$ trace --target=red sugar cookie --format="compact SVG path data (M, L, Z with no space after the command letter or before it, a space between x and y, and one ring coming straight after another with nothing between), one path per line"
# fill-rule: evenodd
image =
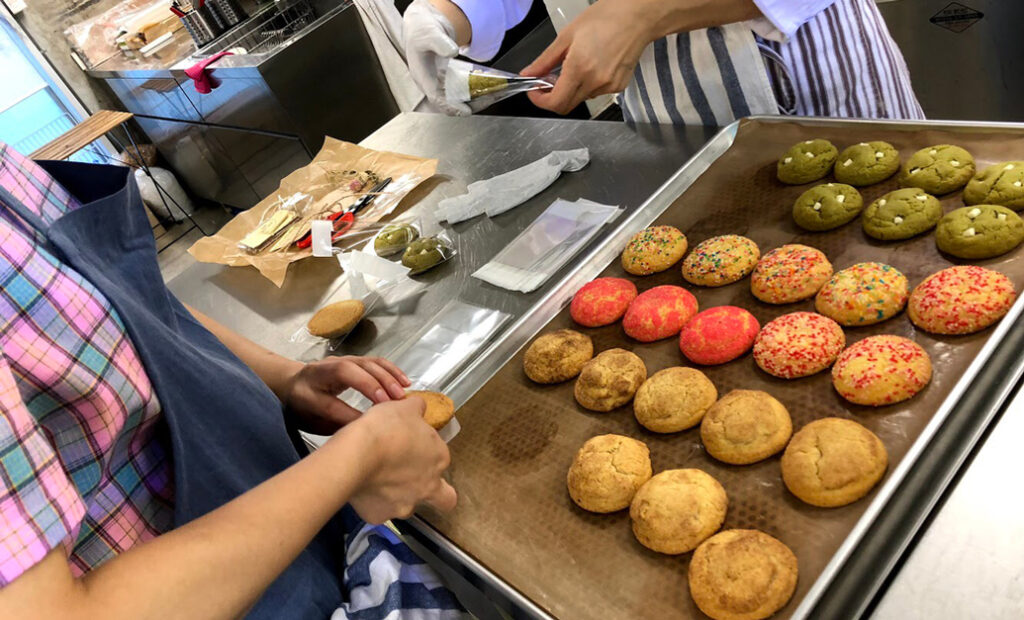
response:
M573 297L570 307L570 315L575 322L585 327L599 327L613 323L621 318L632 301L636 298L638 293L635 285L626 279L616 278L598 278L584 285Z
M639 295L629 306L623 319L623 326L627 335L641 342L651 342L676 335L687 322L697 313L698 305L696 298L688 291L678 286L664 285L650 289Z
M766 324L756 338L753 349L753 356L759 367L766 372L781 378L792 379L811 375L830 367L845 345L845 336L840 326L834 321L819 314L808 312L795 312L781 316Z
M702 311L685 324L681 332L679 345L682 353L692 362L704 365L713 365L726 363L740 357L751 348L760 329L759 321L749 312L736 306L719 306Z

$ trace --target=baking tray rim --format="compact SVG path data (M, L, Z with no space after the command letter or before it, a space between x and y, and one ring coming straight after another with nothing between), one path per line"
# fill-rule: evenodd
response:
M741 126L750 122L798 124L839 127L863 125L884 125L891 129L926 129L956 131L1000 130L1024 132L1024 123L930 120L850 119L765 115L758 115L736 120L721 129L633 212L620 222L602 244L586 252L575 266L539 299L531 312L525 313L452 380L446 391L460 407L489 381L532 337L558 314L571 299L572 293L603 270L630 236L652 222L663 213L733 144ZM973 382L985 368L994 351L1024 311L1024 295L1020 295L1007 314L1000 322L896 467L892 471L793 613L794 618L807 618L839 570L852 554L868 529L885 507L921 454ZM422 517L415 515L406 521L416 533L451 553L469 569L536 618L555 618L550 613L458 546ZM976 436L966 438L961 460L947 478L947 485L998 409L997 404L983 414L988 420ZM1019 366L1015 371L1018 381L1024 369ZM909 540L899 543L904 548Z

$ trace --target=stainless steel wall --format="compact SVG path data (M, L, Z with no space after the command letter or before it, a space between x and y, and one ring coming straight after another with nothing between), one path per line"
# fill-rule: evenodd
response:
M901 47L911 72L915 89L928 118L1000 121L1024 121L1024 0L890 0L878 4L892 34Z

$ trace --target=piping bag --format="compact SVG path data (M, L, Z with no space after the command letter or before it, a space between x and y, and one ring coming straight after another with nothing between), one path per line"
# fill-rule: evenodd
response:
M451 225L485 213L492 218L521 204L550 186L562 173L579 171L589 163L590 157L587 147L573 150L554 151L542 158L519 168L488 179L474 182L469 185L465 194L440 201L436 213L437 221L448 221Z

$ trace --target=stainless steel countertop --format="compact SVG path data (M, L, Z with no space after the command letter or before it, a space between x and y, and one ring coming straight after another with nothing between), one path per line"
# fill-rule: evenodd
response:
M438 176L422 185L407 201L420 200L405 213L427 212L443 198L464 193L468 183L513 169L542 157L553 150L589 147L592 162L581 172L566 173L548 189L518 208L492 219L481 216L448 228L459 254L454 259L418 277L430 288L401 314L373 315L352 333L339 353L386 355L394 350L453 298L517 315L529 309L548 287L527 295L506 291L470 278L471 273L488 261L556 198L584 198L633 210L702 146L714 133L704 129L648 128L636 133L622 123L489 117L453 118L423 114L401 114L362 142L363 146L439 159ZM292 265L283 287L279 289L251 268L231 268L197 263L168 284L178 297L271 349L304 360L322 359L327 352L324 346L288 341L316 309L329 301L345 298L347 291L336 260L311 258ZM548 284L562 276L557 273Z
M488 117L456 118L404 113L364 140L363 146L440 159L437 177L416 192L410 213L428 211L442 198L463 193L467 184L531 162L552 150L589 146L592 163L581 172L565 174L552 187L519 208L493 219L479 217L449 229L460 253L455 260L421 276L431 287L406 314L375 317L352 334L339 354L389 354L453 298L521 315L565 273L557 274L542 290L527 295L505 291L469 278L472 272L492 257L557 197L572 199L583 197L633 210L712 136L713 130L645 127L635 131L620 123ZM893 580L873 613L880 618L1021 617L1024 609L1024 504L1013 483L1024 465L1024 454L1014 443L1024 432L1024 397L1017 397ZM310 259L293 265L284 286L279 290L252 269L196 264L168 283L172 291L181 299L270 349L305 361L325 356L325 348L288 340L318 306L344 295L344 280L334 259Z

